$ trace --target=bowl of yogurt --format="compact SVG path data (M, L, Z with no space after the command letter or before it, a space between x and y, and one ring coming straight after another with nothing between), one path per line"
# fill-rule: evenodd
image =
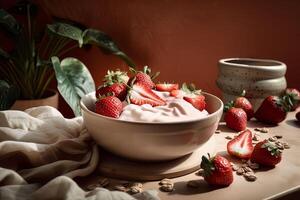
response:
M141 106L137 105L124 103L122 113L118 119L108 117L95 113L95 106L96 98L94 92L86 95L82 98L80 103L83 119L86 127L90 134L97 143L99 145L105 149L115 154L129 159L145 161L162 161L174 159L191 153L205 144L209 141L217 128L223 111L223 103L219 98L211 94L203 92L204 97L205 95L206 109L201 111L195 108L189 103L179 98L170 97L167 92L157 92L155 93L167 101L166 105L153 107L147 104Z

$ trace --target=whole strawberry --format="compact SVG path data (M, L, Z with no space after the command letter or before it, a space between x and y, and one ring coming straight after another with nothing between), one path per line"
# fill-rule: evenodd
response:
M229 101L227 104L226 102L225 109L229 110L228 109L232 107L239 108L241 108L246 112L247 116L247 120L249 120L254 116L254 112L253 107L249 100L245 97L246 92L247 91L243 90L242 94L233 101Z
M250 120L254 115L254 111L252 105L246 97L239 97L235 99L234 103L234 107L239 108L241 108L246 112L247 116L247 120Z
M102 115L114 118L119 118L119 117L122 112L123 107L122 103L117 97L113 96L103 96L105 97L101 97L96 101L95 106L95 112Z
M126 97L127 93L127 88L126 83L127 83L129 78L126 73L127 72L122 72L118 70L116 71L109 71L109 69L103 80L104 83L96 90L96 97L99 98L99 96L104 96L111 95L115 96L121 100L122 101L124 101Z
M208 158L204 156L202 156L201 168L204 170L204 180L209 184L215 186L229 186L233 181L233 174L230 162L225 158L219 155L215 155L217 156L211 158L209 154L208 153Z
M267 140L265 140L256 144L252 153L251 160L253 162L257 163L261 165L273 167L274 166L280 162L282 158L282 151L273 143Z
M242 159L248 159L252 156L251 155L254 148L252 142L252 133L250 130L246 130L242 132L236 137L227 143L227 150L228 154Z
M242 131L246 129L247 123L247 115L245 111L241 108L238 108L232 107L227 110L226 109L224 110L225 114L224 119L226 123L226 126L236 131Z
M289 98L286 100L288 101L290 105L290 109L291 111L295 111L300 105L300 93L297 89L293 88L287 88L284 93L285 98Z
M159 72L158 72L153 75L151 75L151 70L148 66L144 66L143 71L136 71L135 69L131 68L130 69L131 72L134 73L134 77L130 78L129 83L132 84L139 83L143 84L147 87L152 88L154 88L155 85L153 81L159 74Z
M259 121L270 124L277 124L283 121L286 117L290 107L289 107L283 98L275 96L268 96L262 103L258 109L255 113L255 118Z

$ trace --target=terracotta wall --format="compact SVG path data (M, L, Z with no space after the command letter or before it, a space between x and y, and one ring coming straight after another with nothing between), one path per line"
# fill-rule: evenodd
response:
M217 63L219 59L229 57L247 57L276 59L284 62L288 65L287 80L290 87L300 87L299 51L300 37L300 1L264 0L240 1L218 0L121 0L91 0L87 1L77 0L70 0L66 1L56 0L47 1L43 0L43 6L49 14L74 20L91 27L100 29L109 34L129 56L133 58L138 65L149 65L155 71L161 71L160 81L188 82L194 82L199 88L220 96L220 92L215 83L217 76ZM112 56L103 55L98 49L94 48L87 51L81 50L72 52L71 55L79 57L89 68L98 85L107 69L120 68L125 68L125 64L120 60Z

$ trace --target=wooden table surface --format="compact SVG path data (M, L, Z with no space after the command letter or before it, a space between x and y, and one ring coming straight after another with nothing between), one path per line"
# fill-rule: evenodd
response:
M250 121L248 124L248 128L254 133L254 128L261 127L267 127L270 131L267 133L259 133L262 139L266 139L275 135L281 135L284 137L280 140L289 144L291 148L284 150L282 160L274 169L260 169L256 171L257 180L254 182L247 182L243 176L239 176L234 173L234 181L229 187L223 188L215 188L208 186L201 176L196 175L196 173L192 173L188 175L172 179L175 190L169 193L163 192L159 190L159 186L157 181L143 183L143 190L154 189L159 191L159 197L163 200L180 200L203 199L223 200L228 199L232 200L235 199L251 200L260 199L272 199L276 198L291 199L300 199L300 124L295 119L295 112L291 112L285 121L276 126L267 126L254 120ZM221 122L219 128L222 132L219 134L215 134L217 152L224 155L234 163L241 163L239 160L233 159L227 155L226 146L228 140L224 138L227 136L233 136L237 134L229 129ZM101 175L96 173L84 178L77 179L77 182L84 188L95 183L101 179ZM198 188L190 188L186 186L187 182L191 180L199 180L202 186ZM110 179L111 182L110 187L121 182L118 180Z

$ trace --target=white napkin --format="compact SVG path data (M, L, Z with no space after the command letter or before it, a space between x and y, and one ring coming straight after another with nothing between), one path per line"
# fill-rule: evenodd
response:
M97 146L91 138L84 127L82 118L65 119L58 110L48 106L42 106L29 109L24 112L11 110L5 111L0 111L0 199L83 199L87 199L100 200L105 199L110 200L125 199L158 199L156 191L148 191L133 197L123 192L112 192L102 188L96 188L95 190L88 192L83 191L71 178L88 175L94 171L98 163L99 157Z

